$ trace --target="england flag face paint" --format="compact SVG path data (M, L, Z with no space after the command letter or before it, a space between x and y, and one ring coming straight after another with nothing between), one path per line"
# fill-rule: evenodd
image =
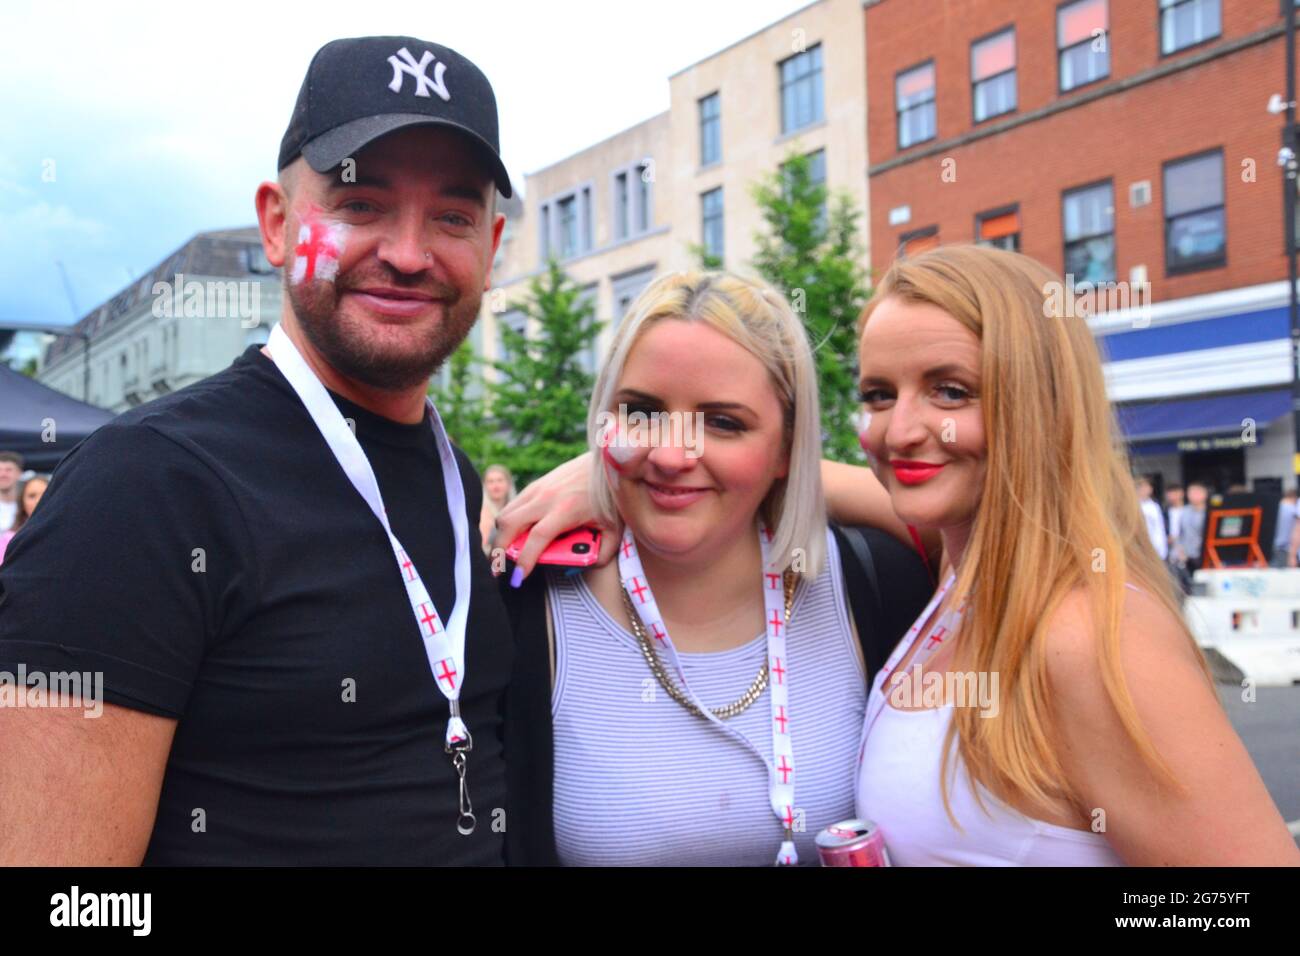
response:
M606 466L606 473L613 490L618 491L620 475L630 468L639 451L646 451L629 442L626 433L621 427L617 417L611 417L605 423L601 430L599 441L602 459Z
M339 262L345 249L349 228L346 224L325 219L313 206L303 218L294 250L295 258L290 278L296 284L320 280L333 282L338 274Z
M859 442L864 451L870 456L871 452L868 442L868 436L872 418L871 412L862 412L862 421L858 433Z

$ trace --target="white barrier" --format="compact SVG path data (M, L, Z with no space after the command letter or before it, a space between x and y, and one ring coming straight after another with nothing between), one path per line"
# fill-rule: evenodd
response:
M1300 601L1300 568L1289 569L1252 569L1198 570L1194 575L1194 581L1198 584L1205 584L1206 596L1232 598L1244 597L1263 598L1295 598Z
M1206 595L1188 597L1184 607L1185 619L1194 636L1203 647L1219 656L1257 686L1287 686L1300 681L1300 569L1270 570L1203 570L1196 573L1195 582L1205 585Z

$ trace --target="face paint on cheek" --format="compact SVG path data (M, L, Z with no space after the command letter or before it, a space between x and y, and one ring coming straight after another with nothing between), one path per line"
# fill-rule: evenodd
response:
M860 444L869 457L871 453L868 441L868 435L872 419L872 414L864 412L862 415L862 423L858 432L858 436Z
M612 489L618 491L620 476L626 473L634 465L637 458L648 451L629 440L616 419L612 419L604 427L599 437L601 457L606 467L606 473Z
M295 259L291 275L292 281L296 284L318 280L333 282L339 270L339 261L344 252L350 227L343 223L324 219L314 207L305 216L300 226L297 244L294 249Z

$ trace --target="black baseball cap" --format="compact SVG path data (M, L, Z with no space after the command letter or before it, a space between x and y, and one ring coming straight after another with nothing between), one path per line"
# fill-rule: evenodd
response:
M421 125L446 126L463 132L479 150L500 192L507 198L513 194L510 179L499 155L498 121L495 97L488 79L474 63L447 47L410 37L392 36L338 39L328 43L316 52L309 66L279 152L278 169L282 169L301 154L316 172L327 173L377 138L403 128Z

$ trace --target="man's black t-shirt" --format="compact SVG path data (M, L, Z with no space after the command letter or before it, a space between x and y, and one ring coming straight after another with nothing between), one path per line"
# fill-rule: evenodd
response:
M495 864L503 862L505 793L502 707L513 651L508 619L476 536L482 488L472 465L457 449L466 494L473 570L461 709L475 741L467 776L479 826L470 837L457 833L458 781L442 745L449 705L437 689L386 533L348 480L289 384L266 356L251 346L230 368L175 394L125 413L81 444L59 466L44 500L0 564L0 670L103 671L105 701L178 719L146 862L153 864ZM395 424L334 395L374 468L393 529L413 561L445 621L454 603L454 541L436 444L429 426Z

